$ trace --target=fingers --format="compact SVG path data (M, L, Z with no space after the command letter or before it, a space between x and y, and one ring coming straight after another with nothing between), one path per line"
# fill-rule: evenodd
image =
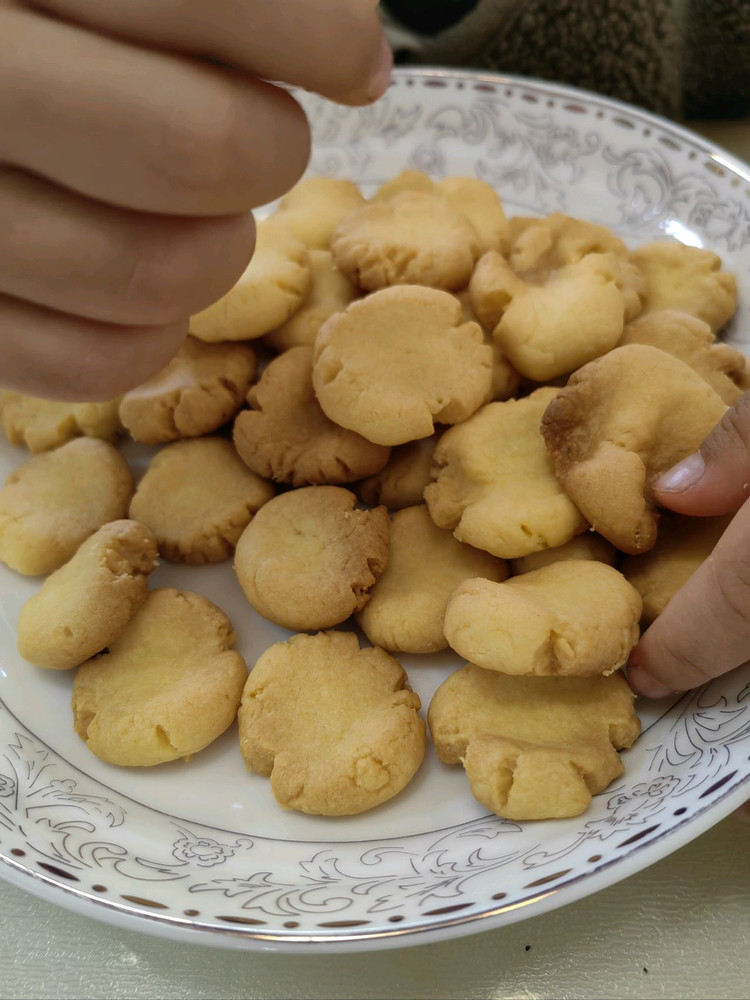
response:
M254 244L255 226L251 214L205 219L166 217L129 212L94 202L25 173L0 168L0 273L0 292L53 309L109 323L157 326L181 322L218 299L235 283L250 259Z
M652 486L653 496L659 504L681 513L696 515L720 515L738 510L750 494L750 392L728 410L720 422L701 446L700 451L683 460L658 479Z
M178 50L193 55L212 56L251 74L296 85L346 104L365 104L375 99L387 88L392 59L380 25L377 0L199 0L111 0L103 3L92 0L43 0L43 8L102 31L161 48Z
M0 385L38 396L68 400L108 400L142 382L164 366L179 348L187 332L187 323L148 327L115 326L69 316L0 294Z
M87 196L129 209L166 214L201 216L240 213L275 198L292 186L304 171L309 154L309 130L302 110L284 90L220 68L128 44L17 8L0 6L0 162L16 164ZM47 58L28 58L34 52L49 54Z
M650 697L660 697L672 692L688 690L728 671L750 659L750 501L740 509L719 541L712 554L696 571L670 601L663 612L643 635L628 664L628 680L637 692Z

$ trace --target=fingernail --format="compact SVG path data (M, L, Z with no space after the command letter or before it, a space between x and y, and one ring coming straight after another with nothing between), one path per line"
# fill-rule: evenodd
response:
M690 455L675 465L653 482L652 489L655 491L675 493L682 493L694 486L702 477L705 471L705 463L699 451Z
M367 95L370 100L375 100L383 95L387 89L390 81L393 67L393 53L387 40L384 35L381 41L381 48L375 70L369 81L367 89Z

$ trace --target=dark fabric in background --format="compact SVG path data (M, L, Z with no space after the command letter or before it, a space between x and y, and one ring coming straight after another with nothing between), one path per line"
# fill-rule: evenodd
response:
M383 4L399 22L420 35L421 51L400 50L397 62L431 64L439 51L441 64L469 66L568 83L624 100L675 118L729 118L750 116L750 0L491 0L384 0ZM477 8L484 8L483 30L473 35L464 29L477 19ZM449 45L453 34L461 41L454 48ZM493 22L491 11L493 6L498 10Z

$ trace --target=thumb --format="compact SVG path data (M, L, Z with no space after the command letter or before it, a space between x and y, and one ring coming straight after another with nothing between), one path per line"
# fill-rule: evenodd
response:
M661 697L671 692L683 691L700 685L740 665L750 658L750 500L736 514L710 555L671 599L662 613L646 631L631 656L628 665L628 680L636 691L649 697Z
M677 512L691 515L710 516L729 513L738 510L750 495L750 391L727 411L696 453L690 455L667 471L652 484L653 497L657 503Z

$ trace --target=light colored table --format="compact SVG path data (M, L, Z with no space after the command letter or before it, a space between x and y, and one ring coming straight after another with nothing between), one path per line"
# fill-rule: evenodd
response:
M127 932L70 913L0 881L0 1000L84 1000L145 998L202 1000L296 998L385 1000L389 998L582 998L701 998L705 1000L744 1000L750 993L750 827L731 815L698 839L652 867L589 898L509 927L441 944L351 956L296 956L218 951ZM750 162L750 122L705 124L695 129Z

